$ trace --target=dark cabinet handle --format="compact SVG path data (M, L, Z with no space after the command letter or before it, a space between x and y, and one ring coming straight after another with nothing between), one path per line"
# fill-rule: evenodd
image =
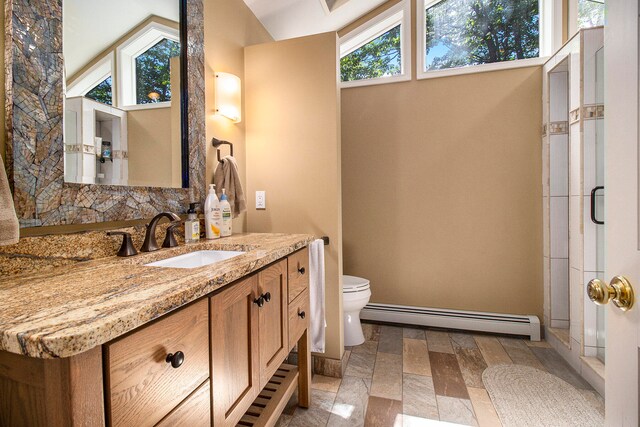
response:
M300 267L299 266L298 271L301 275L304 275L306 271L305 267Z
M263 295L262 295L257 298L254 299L253 303L257 305L259 307L263 307L264 305L265 300Z
M171 364L172 367L176 369L180 367L183 363L185 359L184 353L180 351L175 352L177 353L169 353L166 358L166 362Z
M591 192L590 202L590 213L592 222L598 225L603 225L605 221L601 221L596 218L596 195L597 191L602 190L604 190L604 186L598 186L593 188Z
M298 311L298 315L301 319L305 319L306 315L305 311Z
M263 296L265 302L269 303L271 299L271 295L270 292L268 292L262 295L262 298Z

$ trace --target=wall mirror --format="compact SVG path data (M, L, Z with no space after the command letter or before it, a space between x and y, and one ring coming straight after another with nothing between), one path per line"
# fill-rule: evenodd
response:
M204 25L202 0L57 0L5 0L6 113L7 170L21 227L102 222L148 218L161 211L185 212L190 201L201 201L205 185Z
M104 7L104 0L63 0L63 50L65 89L64 118L64 174L66 183L148 186L182 188L181 105L180 98L181 78L180 0L111 0L108 7Z

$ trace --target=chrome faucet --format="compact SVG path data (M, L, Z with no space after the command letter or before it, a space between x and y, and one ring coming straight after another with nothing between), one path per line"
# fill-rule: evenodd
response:
M170 212L162 212L154 217L147 226L145 237L143 244L140 250L142 252L151 252L160 249L157 242L155 234L157 225L160 220L164 217L168 218L171 222L175 224L167 229L167 233L172 233L173 228L175 228L175 225L179 224L181 220L179 216L174 213ZM175 239L172 240L175 242Z

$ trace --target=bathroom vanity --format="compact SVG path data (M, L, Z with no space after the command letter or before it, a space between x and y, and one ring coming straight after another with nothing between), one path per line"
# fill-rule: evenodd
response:
M246 234L223 239L215 243L206 242L125 258L105 258L43 272L0 279L0 299L3 305L0 315L0 425L59 426L149 426L274 425L290 397L297 387L299 406L310 406L311 358L308 330L309 314L308 246L312 235ZM224 250L245 252L230 259L196 268L174 268L146 266L153 262L200 250ZM297 344L298 365L286 364L285 359Z

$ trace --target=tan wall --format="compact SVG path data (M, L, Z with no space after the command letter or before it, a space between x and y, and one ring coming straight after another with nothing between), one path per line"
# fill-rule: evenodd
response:
M271 37L244 2L239 0L205 0L204 16L205 20L205 62L206 108L207 162L207 184L212 183L213 174L217 165L216 150L210 144L212 137L232 142L234 146L234 155L238 162L242 183L246 193L246 175L247 171L245 138L246 114L245 101L246 87L245 83L244 46L272 41ZM214 71L227 72L240 77L242 84L243 101L242 121L236 124L224 117L215 115L215 98ZM233 220L233 232L245 231L247 227L246 213ZM229 154L229 146L223 146L221 156Z
M171 107L139 110L132 110L127 113L129 168L129 184L135 186L149 186L172 187L172 143L180 144L180 140L171 142L172 122Z
M542 76L541 66L423 80L416 80L413 60L413 81L342 89L342 150L344 273L371 279L372 302L494 312L532 314L543 318L542 271L541 150L540 143ZM391 0L339 32L342 36L394 4L398 0ZM412 58L416 57L416 25L412 29ZM412 1L414 20L416 1Z
M341 264L342 254L340 156L340 100L337 85L337 40L334 32L319 35L248 47L245 51L246 68L247 158L247 175L249 199L248 231L268 232L311 233L319 237L325 235L330 237L331 245L325 248L326 277L327 357L337 359L341 357L343 348L342 331ZM266 210L255 210L255 190L266 190Z

